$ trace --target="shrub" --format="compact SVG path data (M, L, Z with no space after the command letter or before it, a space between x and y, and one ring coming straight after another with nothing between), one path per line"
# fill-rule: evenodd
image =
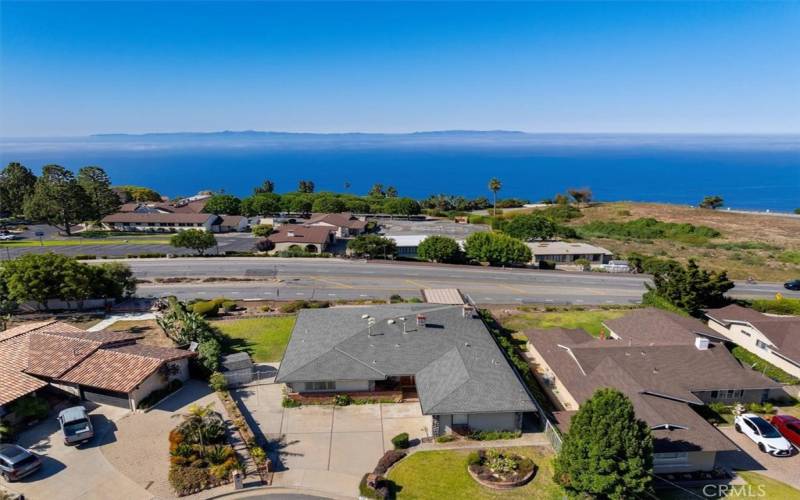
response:
M286 313L295 313L302 309L310 309L327 308L330 306L330 302L326 301L315 301L297 300L285 304L280 307L281 312Z
M394 304L395 303L402 303L403 301L403 299L401 295L397 294L392 294L389 299L390 303Z
M396 449L407 449L409 446L409 434L404 432L397 435L393 437L391 441L395 448Z
M386 474L389 468L396 463L406 456L406 452L397 450L389 450L384 453L384 455L379 459L378 463L373 471L376 474L382 475Z
M287 408L293 408L302 406L302 403L286 396L285 396L282 401L282 407Z
M178 495L185 495L195 491L204 489L210 484L210 478L207 470L199 467L189 467L171 466L169 473L169 482Z
M12 406L12 411L19 417L25 421L37 420L47 417L49 410L49 406L45 400L31 395L18 399Z
M211 388L217 392L223 392L227 387L227 382L223 374L219 372L213 372L209 379L210 384L209 384Z
M474 452L470 452L467 459L468 465L480 465L483 459L482 454L478 451L472 451Z
M439 443L446 443L454 441L456 439L454 435L452 434L446 434L436 438L436 442Z
M691 244L701 244L706 243L708 239L721 236L721 232L706 226L697 226L687 223L672 223L659 221L653 218L641 218L626 222L604 221L595 221L582 225L579 229L579 233L585 237L603 237L619 239L665 239L685 242Z
M496 431L477 431L470 433L469 438L470 439L478 441L489 441L496 440L515 439L521 437L521 431L510 431L498 430Z
M259 224L252 227L252 234L257 237L261 237L264 238L268 236L272 233L273 229L272 225L266 224L262 224L264 225Z
M731 414L732 412L731 408L723 403L719 402L711 402L708 406L711 410L720 415L727 414Z
M268 252L274 250L275 246L274 241L267 239L262 239L255 244L255 249L260 252Z
M750 367L755 370L780 383L793 385L800 384L800 379L791 375L743 348L739 346L732 347L731 353L743 364Z
M220 305L217 301L204 301L196 302L192 307L193 312L200 315L204 317L212 317L217 316L219 311Z
M782 297L780 300L770 299L760 299L752 301L752 308L758 311L768 313L788 315L800 315L800 299Z
M337 394L334 399L334 404L337 406L348 406L352 403L352 399L349 395L345 394Z

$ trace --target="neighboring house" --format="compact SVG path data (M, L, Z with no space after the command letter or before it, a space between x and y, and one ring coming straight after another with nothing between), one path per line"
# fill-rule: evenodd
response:
M417 256L419 246L424 240L433 234L386 234L385 237L394 241L397 249L397 255L400 257L416 258ZM456 240L456 242L463 250L464 244L464 240Z
M441 435L461 426L476 430L519 430L524 413L538 412L538 408L482 321L471 306L427 305L404 304L363 307L340 307L325 309L304 309L299 314L275 381L286 384L293 393L364 393L401 388L416 391L423 414L432 416L432 435Z
M701 322L653 309L643 309L623 318L605 322L611 338L594 338L582 330L551 329L525 331L528 341L528 356L535 365L535 374L561 411L555 413L559 428L568 430L569 420L583 402L592 396L597 389L611 387L618 389L631 399L638 417L650 426L654 439L654 466L657 473L708 471L714 468L717 453L738 448L693 409L713 401L733 402L762 402L775 397L786 397L781 385L740 364Z
M219 218L217 215L200 213L141 213L135 212L127 213L120 212L104 217L101 222L110 229L119 231L134 232L140 231L147 232L176 232L188 229L196 229L206 231L212 231Z
M134 410L144 398L154 391L164 387L175 378L184 381L189 378L188 359L197 354L189 351L138 344L137 340L142 337L118 332L88 332L61 322L49 321L21 325L0 333L0 370L5 375L0 386L0 406L5 407L21 397L50 386L86 400L128 408ZM12 380L14 384L7 384L5 380Z
M286 224L279 227L277 231L267 238L275 244L275 251L282 251L295 249L313 253L320 253L325 252L329 245L335 242L335 234L331 227L323 226L314 226Z
M723 335L731 341L794 376L800 378L800 317L767 315L754 310L737 305L729 305L722 308L705 311L709 327Z
M613 254L608 250L604 248L584 243L576 243L561 241L535 241L526 243L531 250L532 256L531 263L539 265L542 262L558 264L570 264L580 259L585 259L591 264L604 264L609 262Z
M338 238L346 238L361 235L366 231L367 222L354 216L351 212L338 213L316 214L311 216L304 225L315 227L320 226L334 229L335 233Z
M241 232L246 231L249 226L249 222L247 218L243 216L233 215L221 215L213 227L215 232Z

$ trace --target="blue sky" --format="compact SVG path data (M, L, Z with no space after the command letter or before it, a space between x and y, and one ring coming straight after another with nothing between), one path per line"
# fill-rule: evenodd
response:
M253 2L239 3L1 2L0 11L0 136L49 136L117 132L246 130L394 132L451 129L509 129L539 132L800 133L800 3L757 2L639 3L297 3Z

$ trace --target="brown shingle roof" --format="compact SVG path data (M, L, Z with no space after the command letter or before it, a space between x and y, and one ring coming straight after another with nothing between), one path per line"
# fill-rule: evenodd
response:
M654 430L657 452L733 449L731 443L691 409L687 404L675 399L699 404L703 403L692 393L696 391L724 389L752 389L775 388L781 386L755 372L742 367L721 344L711 342L709 350L699 350L692 344L660 345L628 345L624 341L595 339L580 330L550 329L526 331L527 337L572 396L580 403L591 397L596 390L603 387L614 387L627 395L633 403L638 417L654 428L661 425L680 426L687 429Z
M748 323L768 338L775 351L788 358L800 362L800 317L792 316L773 316L764 314L757 311L734 304L722 308L707 310L706 316L726 326L733 322L739 322Z
M729 321L748 322L764 319L766 316L758 311L735 304L731 304L724 307L715 309L710 309L705 311L706 315L707 316L720 322L725 323Z
M311 243L320 244L328 242L331 234L331 229L323 226L312 226L287 224L280 226L278 232L272 234L267 238L275 243Z
M202 223L206 223L211 218L217 218L214 214L194 213L126 213L119 212L103 217L102 222L107 223Z
M690 345L694 343L698 334L725 340L720 334L712 330L701 321L659 309L648 308L634 310L619 318L605 321L604 325L627 344L644 345Z
M337 213L317 214L308 219L308 224L312 224L322 222L339 227L346 227L352 229L364 229L368 222L353 218L352 213L346 212L341 213Z

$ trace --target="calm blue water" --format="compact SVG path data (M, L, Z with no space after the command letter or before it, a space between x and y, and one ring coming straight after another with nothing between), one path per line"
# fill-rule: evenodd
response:
M465 141L340 140L200 141L137 139L26 141L5 139L0 142L0 162L19 161L35 170L50 162L76 169L84 165L104 166L115 184L136 184L149 186L168 196L187 195L204 189L221 190L238 195L246 195L265 178L273 179L279 192L294 190L299 179L312 179L319 190L343 191L345 181L351 183L350 192L365 193L374 182L397 186L400 194L419 198L441 192L469 196L490 196L485 186L492 175L504 181L501 196L523 197L535 201L571 187L590 187L598 200L630 200L696 204L704 195L719 194L731 208L790 211L800 206L800 142L796 137L786 141L772 142L726 140L720 142L648 141L573 141L569 140Z

